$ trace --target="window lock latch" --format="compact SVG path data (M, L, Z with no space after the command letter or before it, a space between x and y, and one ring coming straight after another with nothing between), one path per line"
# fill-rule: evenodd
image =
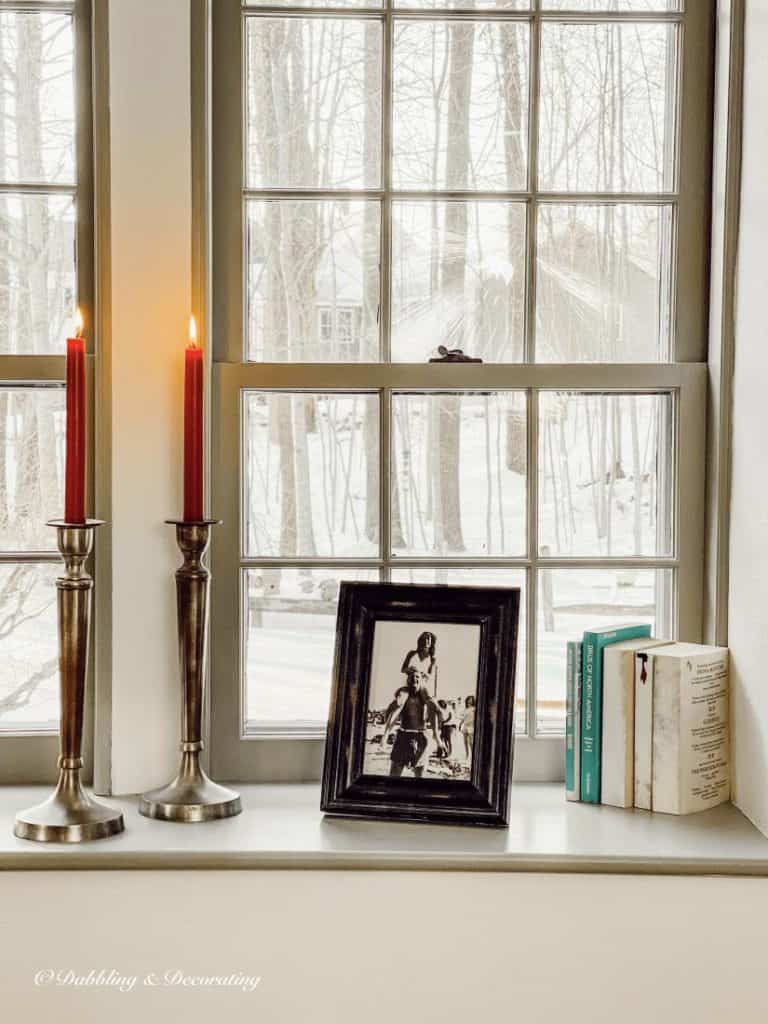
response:
M429 363L481 363L484 361L480 358L467 356L461 349L448 349L445 345L440 345L437 350L440 355L430 358Z

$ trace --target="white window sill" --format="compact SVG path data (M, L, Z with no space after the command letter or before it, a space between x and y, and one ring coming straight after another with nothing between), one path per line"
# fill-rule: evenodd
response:
M414 825L326 818L319 811L319 785L245 785L240 788L245 812L225 821L188 825L151 821L138 814L136 797L110 800L125 810L127 831L113 838L82 845L40 844L17 839L12 832L15 813L41 799L46 787L0 787L0 870L67 869L382 869L752 875L768 877L768 840L731 804L683 818L565 802L562 784L520 783L512 786L511 821L509 830Z

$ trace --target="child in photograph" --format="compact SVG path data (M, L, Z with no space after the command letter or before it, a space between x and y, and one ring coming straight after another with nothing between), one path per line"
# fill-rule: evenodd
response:
M442 711L443 715L443 719L441 727L441 736L445 750L445 755L447 758L451 757L453 750L453 737L457 727L456 717L454 709L455 705L453 701L449 702L443 699L439 699L438 704Z
M423 632L418 637L416 649L408 652L405 657L401 670L410 683L411 678L415 678L417 685L427 687L435 697L437 693L437 670L436 647L437 640L435 634L430 632Z
M462 735L464 740L465 750L467 760L471 763L472 759L475 725L475 697L469 694L465 701L465 712L460 724L459 730Z
M430 687L437 688L436 636L432 633L424 632L419 636L416 649L408 652L404 660L401 671L405 674L407 682L395 692L395 698L388 708L382 744L386 745L388 736L395 726L399 726L391 751L390 776L399 778L407 767L412 769L415 777L421 778L427 765L429 753L428 731L432 735L438 756L443 755L444 747L440 732L443 716L441 709L430 691Z

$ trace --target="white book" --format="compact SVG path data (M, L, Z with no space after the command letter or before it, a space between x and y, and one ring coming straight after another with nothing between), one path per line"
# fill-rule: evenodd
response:
M634 702L635 706L634 737L634 807L651 811L652 783L653 715L653 661L645 651L639 651L634 654Z
M728 652L726 648L684 643L678 643L650 652L649 657L653 662L653 756L651 810L675 814L686 814L708 809L728 800L730 795L728 688Z
M569 641L567 645L566 716L566 799L570 801L580 801L581 714L582 641Z
M624 808L635 806L635 653L668 643L664 640L650 640L646 637L619 642L606 647L603 653L602 768L601 803Z

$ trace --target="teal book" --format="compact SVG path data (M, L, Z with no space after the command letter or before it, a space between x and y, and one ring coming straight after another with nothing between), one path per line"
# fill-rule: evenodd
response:
M566 761L565 765L566 799L572 801L580 801L580 759L581 737L580 720L582 661L582 641L569 641L567 645L566 713Z
M603 654L605 647L617 642L651 636L651 627L647 624L637 623L611 627L601 630L585 632L583 638L582 665L581 750L581 775L580 798L583 802L600 803L601 797L602 700L602 676Z

